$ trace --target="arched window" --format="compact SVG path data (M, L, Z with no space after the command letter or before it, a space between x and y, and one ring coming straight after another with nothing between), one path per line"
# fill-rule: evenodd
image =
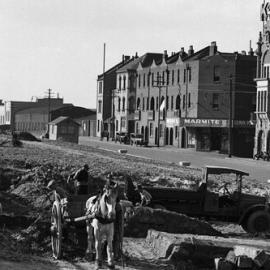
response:
M139 73L138 80L138 88L142 87L141 86L141 75Z
M120 75L119 77L119 90L121 90L121 83L122 79Z
M126 76L124 76L123 79L123 88L125 91L126 87Z
M176 110L179 110L180 108L180 95L177 95L176 102Z
M175 109L174 108L174 98L175 97L171 96L171 110Z
M121 107L121 100L119 96L118 98L118 111L120 111Z
M136 107L138 111L140 108L140 98L138 98L137 101L137 106Z
M159 106L159 100L157 96L156 98L156 110L158 110Z
M142 101L142 109L144 112L145 108L145 98L143 98Z
M125 97L123 97L122 100L122 111L125 111Z
M154 106L155 100L154 102L154 97L152 97L151 100L150 106L150 110L154 110L155 107Z

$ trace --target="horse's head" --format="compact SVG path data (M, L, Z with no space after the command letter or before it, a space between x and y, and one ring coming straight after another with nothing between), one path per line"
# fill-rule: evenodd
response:
M102 200L100 202L101 211L103 216L105 217L105 216L109 219L114 219L116 214L116 212L115 208L118 196L118 192L119 190L117 182L116 184L112 185L106 185L104 188L104 192L102 196Z

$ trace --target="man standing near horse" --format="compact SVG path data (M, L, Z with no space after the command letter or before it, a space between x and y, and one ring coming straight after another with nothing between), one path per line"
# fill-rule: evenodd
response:
M85 164L84 166L77 171L76 172L73 178L75 180L74 184L75 186L75 190L76 194L88 194L88 180L89 176L88 174L89 168L88 164Z

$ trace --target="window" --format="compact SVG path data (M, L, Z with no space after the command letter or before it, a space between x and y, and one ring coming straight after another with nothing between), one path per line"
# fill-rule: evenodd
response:
M170 75L168 74L170 74L168 69L167 74L167 85L169 85L169 83Z
M121 100L119 96L118 98L118 112L120 112L121 108Z
M178 136L178 126L175 126L175 138L179 137Z
M126 76L124 76L123 79L123 88L125 91L126 87Z
M145 87L145 74L143 74L143 87Z
M145 109L149 110L149 97L147 97L147 102L146 106L147 108Z
M159 99L160 98L156 97L156 110L160 109L159 108Z
M180 95L177 95L176 102L176 110L179 110L180 108Z
M165 71L163 71L162 74L162 85L166 84L165 83Z
M125 117L122 117L121 120L121 128L125 128L126 124L126 120Z
M186 69L184 69L184 73L183 78L184 84L186 81L186 71L187 73Z
M116 120L116 131L120 130L119 129L119 122L120 121Z
M164 137L164 133L163 124L160 124L159 129L160 133L160 137Z
M172 85L174 85L174 70L172 70Z
M183 95L183 109L185 109L186 103L185 105L186 101L186 95Z
M140 88L141 84L141 75L139 73L138 80L138 88Z
M142 109L144 112L145 108L145 98L143 98L142 101Z
M136 123L136 134L140 133L139 132L139 125L137 121Z
M121 90L121 83L122 79L120 75L119 77L119 90Z
M219 94L215 93L213 93L212 100L212 106L213 110L219 110Z
M214 79L213 77L214 82L219 82L220 80L220 67L218 66L214 66Z
M153 123L150 123L150 126L149 131L150 129L149 133L150 131L150 137L153 137Z
M123 97L122 100L122 111L125 111L125 97Z
M154 73L152 73L152 87L154 84Z
M97 130L99 133L100 129L100 120L98 120Z
M150 106L150 110L154 110L155 109L154 105L155 101L154 102L154 97L152 97L151 100Z
M149 88L150 84L150 77L151 73L149 72L147 76L147 85Z
M102 111L102 102L100 99L98 102L98 113L101 113Z
M178 68L177 73L177 82L179 85L180 81L180 70Z
M102 81L99 81L98 86L98 90L99 94L102 94Z
M140 108L140 98L138 98L137 101L137 107L136 107L138 111Z
M175 109L174 108L174 98L175 97L171 96L171 110Z
M191 82L192 76L192 70L190 66L188 70L189 78L189 82Z
M188 108L192 107L191 106L191 93L188 93Z

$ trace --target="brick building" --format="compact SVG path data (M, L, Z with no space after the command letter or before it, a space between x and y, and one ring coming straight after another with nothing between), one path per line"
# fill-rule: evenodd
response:
M116 88L116 71L124 65L131 61L130 57L123 55L122 57L122 61L117 64L105 72L98 76L97 81L97 105L96 128L96 133L97 137L101 137L103 131L109 131L110 137L114 136L115 131L114 122L115 124L113 113L112 103L114 92Z
M135 132L135 120L137 116L135 112L136 112L136 100L141 99L136 97L141 94L136 93L137 83L137 69L139 65L143 66L147 66L152 63L154 59L159 60L162 58L162 54L148 53L140 57L135 56L135 58L124 66L117 70L117 81L116 88L114 91L114 106L115 128L115 132L126 132L131 133Z
M265 2L267 3L262 4L261 13L261 19L263 23L263 28L259 35L257 53L257 72L255 81L257 85L256 118L256 130L254 142L254 154L263 151L270 152L270 118L269 113L270 109L269 98L270 59L270 2Z
M250 113L254 111L255 101L255 90L253 79L256 69L256 58L251 50L248 55L244 52L240 53L223 53L218 51L216 43L212 41L211 45L195 53L192 46L185 52L183 48L178 52L168 56L166 50L160 59L146 65L139 64L137 70L137 81L135 123L135 132L143 135L150 144L163 145L172 145L184 148L189 147L204 151L217 150L227 153L229 143L228 138L230 107L231 109L231 154L246 156L251 155L253 146L254 126L250 119ZM230 88L231 90L231 107L230 104Z

